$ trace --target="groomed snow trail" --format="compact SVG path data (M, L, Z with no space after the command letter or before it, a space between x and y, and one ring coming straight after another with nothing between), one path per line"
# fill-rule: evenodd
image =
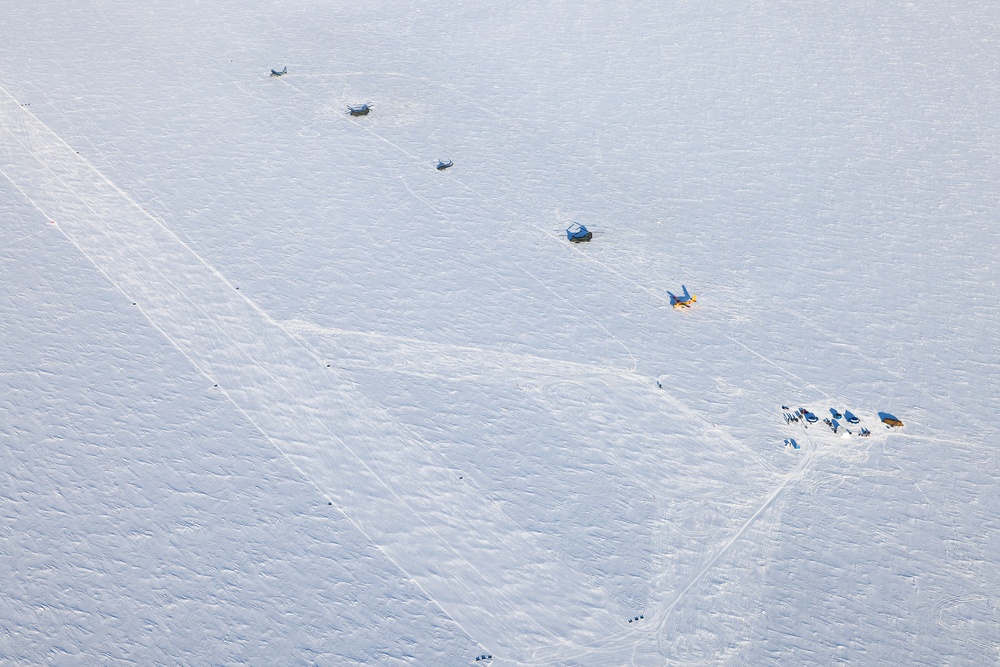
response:
M329 366L249 300L167 228L138 205L0 87L0 170L143 314L273 442L306 477L467 632L499 656L522 661L544 647L581 645L616 634L622 619L612 618L602 583L558 560L457 474L431 446L407 431L357 391L334 363Z

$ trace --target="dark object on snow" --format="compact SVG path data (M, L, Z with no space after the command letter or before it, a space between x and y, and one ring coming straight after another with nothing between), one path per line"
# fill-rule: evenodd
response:
M278 77L282 76L287 73L287 66L285 66L282 71L278 71L274 69L271 69L270 77Z
M359 106L348 106L348 111L349 115L357 117L358 116L364 116L369 114L371 110L371 105L366 103Z
M830 412L833 418L836 419L840 419L842 416L840 412L839 412L834 408L830 408Z
M679 297L668 291L667 293L670 297L670 303L675 309L684 308L690 308L692 303L697 302L697 296L690 294L686 286L682 285L683 296Z
M854 414L847 410L845 410L843 415L846 420L851 424L858 424L860 421L860 419L854 415Z
M442 171L447 169L453 166L453 161L449 159L446 162L440 159L436 167L437 170Z
M810 412L806 411L804 414L806 421L810 423L814 423L818 421L818 417L814 414Z
M574 243L588 242L592 240L593 234L584 226L574 222L566 231L568 240Z
M878 414L882 422L884 423L889 427L901 427L904 425L902 421L898 419L894 416L888 413L883 412L879 412Z

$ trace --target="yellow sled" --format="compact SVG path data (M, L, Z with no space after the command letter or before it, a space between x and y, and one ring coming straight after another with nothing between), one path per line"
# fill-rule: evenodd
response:
M686 287L682 284L683 296L678 296L668 291L670 298L671 305L676 309L683 308L690 308L691 304L697 301L697 296L689 293Z
M691 304L697 301L696 295L691 295L691 298L686 300L675 300L673 304L673 308L690 308Z

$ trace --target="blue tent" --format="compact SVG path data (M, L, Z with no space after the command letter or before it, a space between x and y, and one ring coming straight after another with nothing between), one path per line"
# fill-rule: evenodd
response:
M590 242L593 236L592 232L588 231L586 227L577 223L573 223L566 231L568 240L575 243L586 242Z

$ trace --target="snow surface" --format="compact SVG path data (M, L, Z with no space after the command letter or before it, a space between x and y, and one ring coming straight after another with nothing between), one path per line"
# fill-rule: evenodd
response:
M493 665L1000 664L1000 427L1000 300L997 296L1000 242L1000 8L986 3L857 2L347 2L71 3L12 0L0 22L0 314L0 556L0 661L13 664L473 664L485 654ZM841 438L822 425L785 424L780 407L854 411L873 436ZM597 232L592 244L570 245L561 231L575 220ZM685 284L700 298L691 310L673 311L666 295ZM347 104L372 103L369 117L349 118ZM907 424L892 432L878 422L882 410Z

